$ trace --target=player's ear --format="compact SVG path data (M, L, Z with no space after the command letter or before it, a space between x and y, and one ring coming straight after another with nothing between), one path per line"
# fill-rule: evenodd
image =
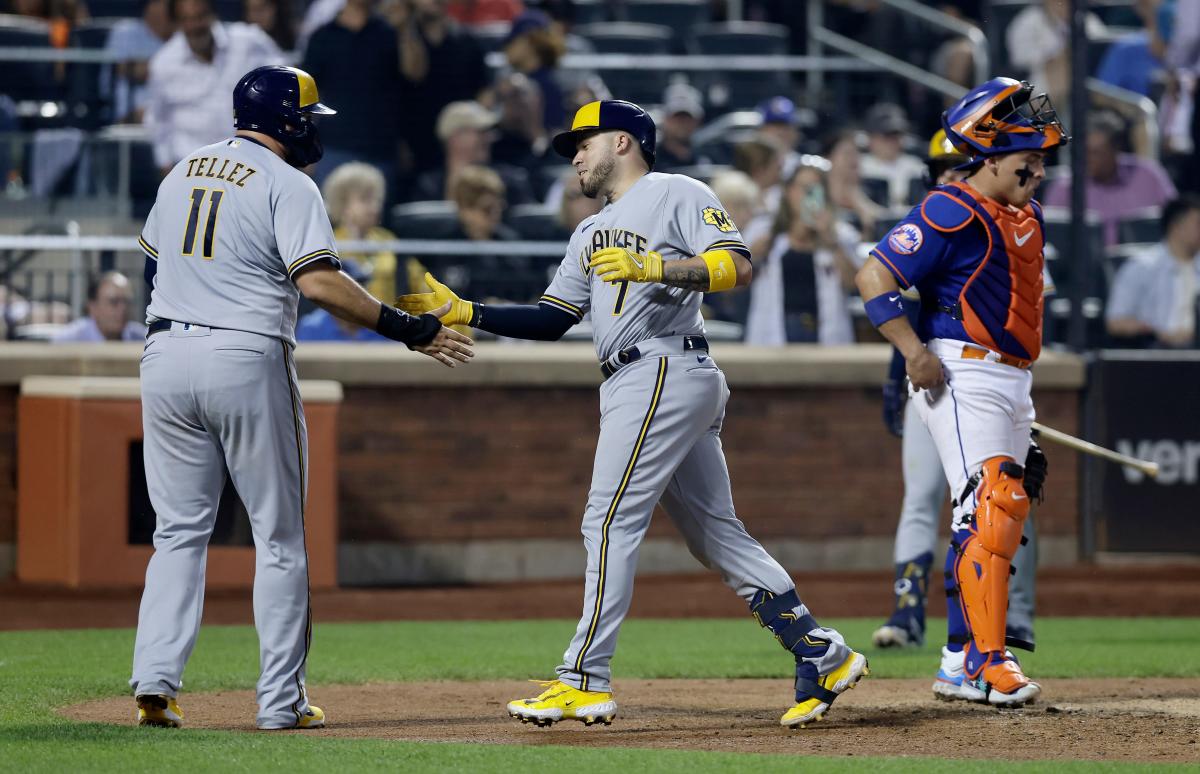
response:
M632 141L631 140L630 135L624 132L617 132L614 147L615 153L622 154L627 152L630 150Z

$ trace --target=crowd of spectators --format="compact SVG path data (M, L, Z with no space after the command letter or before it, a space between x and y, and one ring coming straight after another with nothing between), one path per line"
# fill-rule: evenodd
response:
M598 72L561 67L564 54L594 51L569 0L312 0L244 0L242 21L222 21L212 0L139 0L139 16L114 23L105 48L118 60L100 78L112 123L143 124L153 142L154 162L163 171L196 147L228 136L232 85L255 65L291 61L312 73L338 117L321 125L326 157L309 171L322 187L338 239L385 241L404 236L479 242L564 241L576 224L603 204L582 196L566 162L548 149L549 139L588 100L613 96ZM763 102L726 132L705 131L733 115L707 79L678 72L650 107L659 127L656 170L694 175L713 185L755 253L755 279L748 291L709 298L706 314L741 326L747 342L771 345L793 342L849 343L872 335L856 322L853 274L869 244L924 194L927 144L946 101L885 74L846 75L827 105L803 105L801 84ZM1100 228L1100 251L1093 258L1102 294L1111 296L1105 316L1110 340L1158 347L1195 343L1196 277L1184 271L1187 255L1200 273L1195 233L1200 113L1192 108L1200 62L1200 0L1134 0L1127 7L1086 15L1088 35L1106 44L1091 73L1102 81L1154 100L1160 107L1159 137L1149 138L1117 104L1097 104L1088 117L1085 199ZM536 296L554 262L511 255L441 255L416 258L384 250L346 257L355 277L381 298L421 290L427 265L469 295L526 301ZM1070 129L1069 1L1033 0L997 28L978 2L931 3L1000 37L1006 73L1029 79L1050 96ZM964 37L933 36L884 4L830 0L826 22L836 30L965 86L976 78L973 47ZM71 30L89 16L85 0L9 0L11 12L48 20L54 45L69 46ZM785 24L798 54L806 38L804 3L744 0L745 19ZM1039 196L1055 219L1070 204L1071 175L1060 152ZM420 234L406 233L397 213L411 202L442 206L446 216L422 222ZM301 326L303 337L364 339L371 336L317 318ZM485 61L488 50L501 53L506 66L493 70ZM712 2L712 18L719 18L727 4ZM498 286L497 276L527 279Z

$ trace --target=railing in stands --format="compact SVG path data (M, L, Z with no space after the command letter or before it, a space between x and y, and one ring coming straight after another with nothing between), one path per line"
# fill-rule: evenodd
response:
M807 0L808 54L822 57L825 46L860 59L885 72L891 72L928 89L956 99L965 94L965 88L930 71L924 70L905 61L837 33L825 26L825 7L828 0ZM879 0L884 4L939 31L961 36L967 40L972 50L974 76L977 82L988 80L990 70L987 41L980 28L914 0ZM815 105L824 88L823 71L813 70L807 74L807 90L810 103Z

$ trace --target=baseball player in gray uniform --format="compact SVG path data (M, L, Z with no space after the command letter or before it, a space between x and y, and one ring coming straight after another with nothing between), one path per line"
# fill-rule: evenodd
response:
M724 375L709 354L700 311L703 292L718 292L748 283L753 272L747 247L716 196L706 185L684 176L653 173L655 126L643 109L624 101L597 101L580 108L570 130L554 137L554 150L573 161L584 195L606 199L604 209L577 226L555 278L536 306L487 306L462 300L430 276L433 293L402 297L397 305L414 313L451 303L443 324L465 324L508 337L555 340L590 312L597 355L605 378L600 394L602 418L592 480L582 528L588 558L582 616L554 680L546 681L539 696L507 704L511 716L543 726L564 719L610 723L618 710L612 694L610 664L622 620L630 604L638 550L656 504L660 501L695 556L745 599L761 625L770 629L796 659L795 705L780 718L783 725L801 727L822 717L836 697L868 673L867 659L850 649L836 630L820 626L798 596L790 576L748 533L735 512L719 435L729 392Z
M307 700L304 673L312 632L303 516L308 462L305 422L292 355L299 292L340 318L374 329L448 365L471 358L470 339L443 327L434 313L416 318L377 301L340 270L334 238L318 189L301 170L323 155L313 116L335 112L320 103L310 75L292 67L260 67L243 77L234 91L236 136L199 149L178 163L164 179L138 242L147 257L147 279L152 283L148 336L141 371L146 478L158 521L140 609L131 680L141 725L179 727L184 719L176 699L201 620L207 549L227 471L249 514L257 555L253 598L254 616L260 644L257 725L264 729L323 727L325 714Z
M924 645L928 583L937 540L938 520L950 490L933 440L912 402L906 400L904 359L895 349L883 390L884 424L892 434L902 438L902 464L904 491L894 547L894 606L890 618L873 633L873 643L879 648L918 647ZM1034 650L1034 606L1037 554L1036 528L1031 517L1022 526L1025 541L1009 589L1007 636L1009 646ZM965 179L967 172L957 168L970 160L947 140L945 130L939 129L931 140L926 161L925 184L930 188ZM1043 452L1032 442L1025 464L1025 489L1032 498L1041 499L1047 464ZM913 321L921 301L913 288L903 293L904 306ZM1055 287L1047 269L1043 271L1044 295L1052 295ZM966 632L950 632L951 638L964 639Z

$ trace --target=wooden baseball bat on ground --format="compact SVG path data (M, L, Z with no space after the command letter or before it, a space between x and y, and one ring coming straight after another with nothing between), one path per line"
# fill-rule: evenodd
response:
M1035 422L1032 427L1041 437L1072 449L1120 464L1135 469L1152 478L1156 478L1159 472L1159 464L1155 462L1144 460L1114 451Z

